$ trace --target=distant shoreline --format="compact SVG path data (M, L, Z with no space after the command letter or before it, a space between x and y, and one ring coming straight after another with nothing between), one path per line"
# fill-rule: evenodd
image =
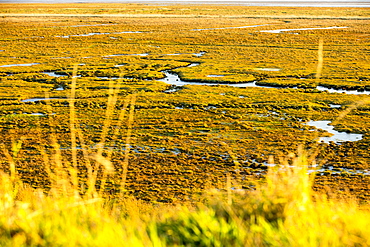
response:
M197 1L193 0L187 1L189 0L169 0L165 1L151 0L110 0L106 1L102 0L27 0L8 0L1 3L12 3L16 4L29 3L51 3L49 4L58 3L124 3L129 3L152 4L157 4L161 5L172 4L190 4L194 5L196 4L227 5L255 6L288 7L337 7L360 8L370 8L370 0L361 0L350 2L351 1L337 0L332 1L326 0L323 1L313 0L293 1L289 0L262 0L258 1L254 0L250 1L244 0L230 0L232 1L222 0L215 1L207 0L203 0Z

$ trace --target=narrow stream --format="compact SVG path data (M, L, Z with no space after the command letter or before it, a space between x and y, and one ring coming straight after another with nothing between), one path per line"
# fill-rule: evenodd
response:
M334 126L329 125L332 121L309 121L306 125L312 126L326 131L334 135L330 137L320 137L319 141L326 143L333 142L338 144L342 142L350 141L350 142L362 140L363 136L362 134L358 134L343 132L339 132L334 130ZM163 92L168 93L172 93L181 90L182 86L191 84L192 85L221 85L217 83L191 82L183 81L178 75L171 70L166 70L168 71L163 71L166 77L158 80L174 86L174 87ZM234 87L255 87L272 88L276 87L272 87L262 86L256 85L256 82L250 82L252 83L226 84ZM370 92L361 92L353 91L341 90L341 92L364 94L369 94ZM319 87L316 89L323 91L338 92L338 90L330 90L324 87ZM193 67L199 65L198 63L193 63L186 67ZM340 108L342 105L330 105L330 107L335 108ZM222 75L211 75L215 77L219 77Z
M272 88L279 88L275 87L258 85L257 86L256 81L245 83L237 83L233 84L229 83L212 83L197 81L184 81L172 70L161 71L165 74L165 78L156 80L169 84L174 86L173 87L163 92L168 93L173 93L177 91L181 90L184 85L206 85L210 86L221 85L228 85L228 86L244 88L249 87ZM316 126L314 121L309 122L313 126L324 129L335 135L332 137L322 137L321 141L327 142L331 141L338 142L343 141L343 139L351 141L356 141L361 139L363 135L353 134L349 134L342 132L338 132L334 131L331 127L322 122ZM360 91L342 90L330 89L319 85L316 89L322 91L327 91L330 93L336 93L359 94L370 94L370 91ZM63 99L61 98L35 98L31 99L27 99L21 101L23 102L34 102L44 100ZM30 66L40 64L38 63L30 63L28 64L16 64L4 65L0 66L1 67L24 66ZM105 57L116 56L124 56L129 55L136 56L148 56L148 53L141 54L122 54L108 55ZM45 74L55 77L62 77L66 75L57 74L56 72L42 72ZM281 69L276 68L255 68L258 70L270 70L277 71ZM192 53L192 55L199 57L203 56L206 52L201 52L197 53ZM194 67L200 65L200 63L192 63L185 67ZM107 77L98 77L101 79L118 79L118 77L109 78ZM206 77L223 77L223 75L209 75ZM63 86L59 86L54 90L64 90ZM164 54L167 55L180 55L180 53L176 54ZM340 109L340 106L336 107Z
M321 86L317 86L316 89L322 91L328 91L330 93L343 93L347 94L362 95L366 95L370 94L370 91L363 91L351 90L335 89L325 87Z
M62 38L79 37L84 37L98 35L102 35L119 34L127 34L140 33L144 33L140 31L124 31L122 32L115 32L109 33L95 32L84 34L69 35L61 36L54 36L57 37Z
M337 143L348 141L358 141L363 138L363 134L356 134L343 132L339 132L334 130L334 126L328 125L332 122L328 121L309 121L306 125L315 127L326 131L334 135L330 137L320 137L319 141L326 143L333 142ZM191 84L194 85L221 85L218 83L192 82L183 81L178 75L171 70L163 71L165 78L161 79L157 79L157 81L161 81L173 85L173 87L163 92L167 93L172 93L182 89L182 86ZM235 87L254 87L273 88L275 87L260 86L255 84L257 82L252 82L248 83L228 84L227 85ZM24 102L34 102L44 100L62 99L60 98L34 98L32 99L21 100ZM57 74L54 72L44 72L48 75L58 77L63 76ZM192 63L186 67L191 67L198 66L200 63ZM330 92L334 92L323 87L316 88L323 91L327 90ZM335 108L340 108L342 105L330 105L330 107ZM99 77L106 79L119 79L117 78ZM209 75L215 77L222 77L222 75ZM349 93L353 93L358 91L349 91ZM57 88L57 90L62 90L62 88ZM205 53L196 53L202 55ZM347 92L346 90L342 90L340 91ZM360 93L365 93L363 92L357 92ZM333 91L337 92L338 90Z
M334 135L330 137L319 137L318 141L326 143L333 142L337 144L348 141L352 142L361 140L364 136L362 134L358 134L334 131L334 126L330 125L331 121L308 121L306 125L315 127L326 131ZM190 84L197 85L221 85L218 83L190 82L183 81L178 75L171 70L162 71L165 75L165 79L157 79L157 81L161 81L173 85L173 87L163 92L172 93L182 89L182 86ZM315 172L320 175L325 175L326 173L335 174L341 174L343 173L357 175L370 175L369 170L357 170L342 168L325 167L319 168L313 167L307 171L310 173ZM232 84L228 84L226 85L237 87L252 87L275 88L277 87L258 86L255 81L250 83ZM253 169L253 173L258 174L265 174L268 166L276 166L273 164L264 163L262 168L246 167ZM45 100L69 100L65 98L34 98L22 100L22 102L33 102ZM151 151L164 152L166 151L178 155L182 151L178 149L173 150L153 150ZM334 91L323 87L318 87L319 90L332 92ZM48 75L57 77L62 76L52 72L47 72ZM341 105L330 104L330 108L341 108ZM198 66L200 63L192 63L186 67ZM139 153L146 150L140 150L136 148L132 151ZM42 113L34 113L30 115L42 116ZM210 77L222 77L222 75L210 75ZM341 91L348 93L345 89ZM350 93L354 93L354 91L349 91ZM197 53L202 55L205 53ZM357 92L361 94L365 92ZM62 90L61 88L56 90ZM244 96L240 96L241 99Z
M1 65L0 67L7 67L22 66L31 66L41 64L39 63L29 63L27 64L15 64Z
M164 70L166 71L161 71L165 74L165 78L161 79L157 79L155 80L159 81L179 87L186 85L206 85L210 86L221 85L226 85L236 87L242 87L240 88L247 87L260 87L256 85L256 81L247 83L237 83L233 84L227 83L212 83L197 81L190 81L192 82L187 81L183 81L176 73L171 70ZM192 63L189 65L185 67L194 67L199 65L199 63ZM222 77L222 75L211 75L208 77ZM265 87L268 88L274 88L272 87Z
M49 100L69 100L66 98L33 98L29 99L22 100L20 101L25 103L28 102L46 101Z
M316 165L312 166L309 166L307 170L308 174L315 173L319 175L332 174L332 175L336 174L339 175L343 174L356 175L364 175L368 176L370 175L370 171L366 169L352 169L337 167L329 166L325 165L320 168ZM267 171L267 167L276 167L276 164L263 163L264 168L254 168L253 171L254 174L265 174ZM294 168L294 166L290 165L289 164L288 168ZM283 166L278 169L285 169L287 168ZM252 168L247 166L243 168Z
M262 30L257 32L272 33L279 33L293 31L297 31L314 30L318 30L335 29L340 29L349 28L347 27L340 27L335 26L331 27L327 27L313 28L306 28L290 29L285 29L269 30Z
M115 54L102 56L105 57L110 57L125 56L147 56L150 54L148 53L144 53L140 54Z
M165 74L165 78L156 80L179 87L186 85L206 85L210 86L221 85L226 85L234 87L238 87L242 88L247 87L274 88L281 88L279 87L266 86L260 85L256 85L257 81L250 82L246 83L234 83L236 84L228 83L212 83L197 81L183 81L176 73L170 70L161 71ZM361 91L336 89L332 89L321 86L317 86L316 89L320 91L327 91L330 93L343 93L360 95L363 94L370 94L370 91ZM256 70L267 71L279 71L279 68L256 68ZM199 63L192 63L185 67L194 67L199 65ZM223 77L223 75L209 75L206 77Z
M245 26L235 27L228 27L214 28L210 28L196 29L192 29L192 31L201 31L214 30L233 29L241 29L250 28L263 26L270 25L268 24L262 24L260 25Z
M68 75L56 74L56 72L44 72L42 73L53 77L65 77Z
M69 27L83 27L98 26L105 26L118 25L116 24L84 24L80 25L74 25Z
M203 82L198 82L194 81L190 82L181 80L181 78L176 74L171 71L163 71L164 75L165 73L165 78L161 79L157 79L157 81L161 81L165 83L173 85L179 87L186 85L206 85L210 86L219 85L226 85L236 87L254 87L258 86L254 84L257 82L244 83L232 84L211 83Z

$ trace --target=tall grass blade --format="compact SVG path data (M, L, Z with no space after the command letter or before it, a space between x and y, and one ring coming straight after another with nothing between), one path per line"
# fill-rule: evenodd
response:
M132 95L131 96L131 103L129 112L129 116L127 126L127 134L125 144L125 153L123 165L123 169L121 179L121 185L120 187L121 195L122 197L125 190L126 180L128 167L128 163L130 147L131 138L133 121L134 119L134 112L136 99L136 95L134 94Z
M78 178L77 173L78 169L77 164L77 146L76 139L77 141L76 134L76 114L75 103L76 91L77 73L77 69L78 65L76 63L73 68L72 79L71 90L69 98L70 119L70 123L71 145L72 158L73 166L73 170L71 170L72 174L72 182L74 186L75 191L78 191Z
M318 61L316 73L316 80L320 79L322 73L323 63L323 45L324 43L322 37L319 41L318 52Z

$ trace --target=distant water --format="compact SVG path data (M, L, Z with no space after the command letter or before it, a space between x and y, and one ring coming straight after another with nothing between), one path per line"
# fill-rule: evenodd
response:
M370 7L370 0L325 0L321 1L315 0L298 0L294 1L290 0L258 0L260 1L252 0L251 1L245 0L215 0L217 1L209 0L202 0L198 1L192 0L169 0L165 1L151 0L0 0L0 3L141 3L166 4L209 4L232 5L255 6L275 6L298 7Z

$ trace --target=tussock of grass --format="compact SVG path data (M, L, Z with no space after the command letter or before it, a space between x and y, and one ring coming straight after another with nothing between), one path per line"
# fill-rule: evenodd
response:
M59 193L52 189L49 195L26 186L15 176L1 174L0 187L0 246L7 246L262 246L266 245L281 246L365 246L369 245L370 226L368 206L360 209L355 201L338 201L313 194L311 187L312 178L307 172L307 165L312 162L305 153L301 153L297 156L293 155L285 160L285 166L271 168L264 183L259 184L254 191L228 190L224 193L219 191L210 191L204 197L203 202L195 206L156 205L141 202L132 198L112 201L103 200L97 196L88 199L80 196L76 193L69 194ZM73 191L73 183L66 183L69 189Z

